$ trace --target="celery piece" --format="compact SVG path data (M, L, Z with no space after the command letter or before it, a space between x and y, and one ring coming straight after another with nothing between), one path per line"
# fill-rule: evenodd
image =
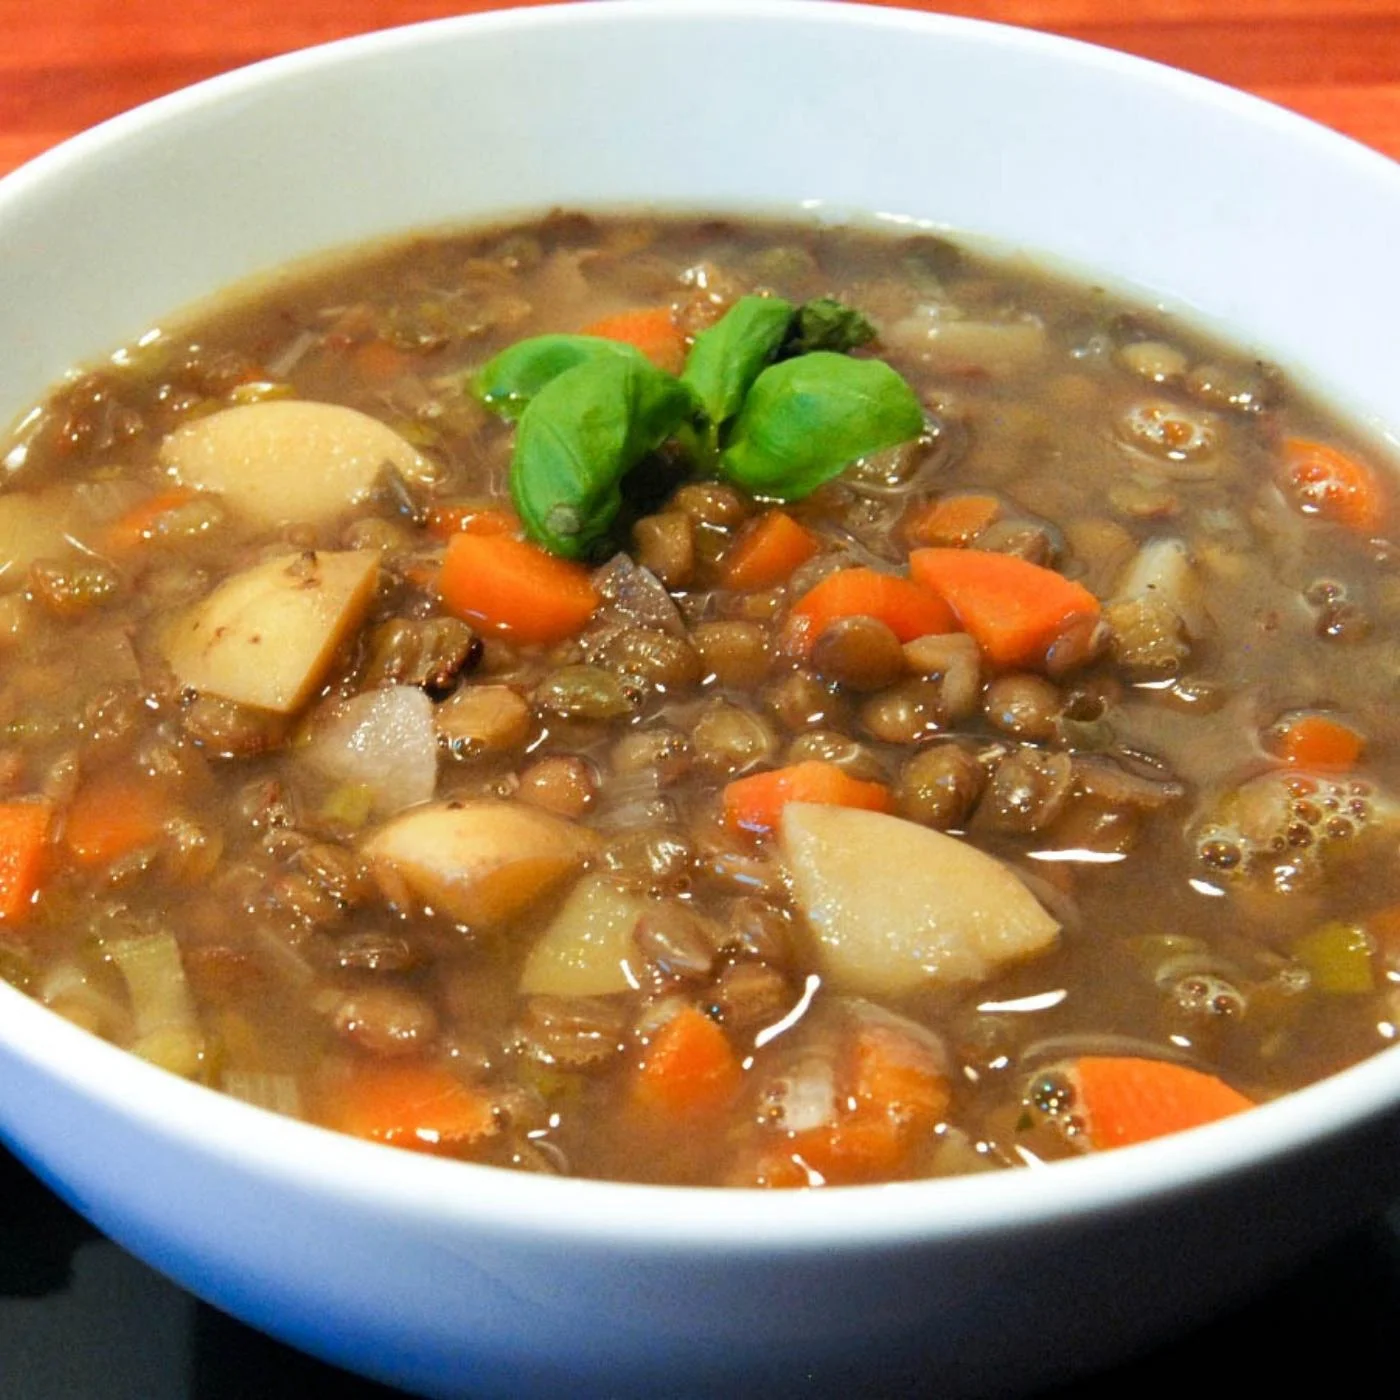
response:
M1314 987L1320 991L1337 994L1362 994L1374 991L1371 940L1361 927L1341 921L1331 921L1302 936L1293 946L1294 955L1308 970Z
M133 1040L129 1048L140 1057L187 1078L199 1075L204 1047L177 942L170 933L158 933L109 943L106 949L122 974L130 997L134 1027Z

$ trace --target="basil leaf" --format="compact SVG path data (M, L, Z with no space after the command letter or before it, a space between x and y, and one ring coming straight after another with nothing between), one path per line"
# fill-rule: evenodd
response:
M781 298L747 295L737 300L717 323L697 336L688 355L682 378L694 391L712 425L712 439L740 409L748 392L763 369L774 359L787 336L795 312L792 304Z
M870 321L856 309L834 298L822 297L805 302L799 309L790 335L783 349L784 357L810 353L818 350L844 352L863 346L875 338L876 330Z
M548 383L579 364L596 359L642 357L632 346L598 337L566 334L547 334L520 341L493 357L472 379L472 390L483 405L508 421L517 420L532 400Z
M550 379L535 394L519 418L510 474L511 495L528 536L554 553L568 558L586 558L604 540L622 505L621 487L626 474L697 414L699 408L689 388L638 354L587 357Z
M788 500L801 498L837 475L858 458L918 437L924 427L924 413L912 389L892 367L880 360L854 358L820 350L768 367L756 379L734 424L719 463L721 473L755 495Z

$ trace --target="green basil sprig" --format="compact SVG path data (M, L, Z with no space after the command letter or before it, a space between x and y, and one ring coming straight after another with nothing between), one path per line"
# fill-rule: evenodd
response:
M661 371L632 346L586 335L549 335L530 338L500 353L478 372L471 387L485 406L518 426L511 464L511 493L528 537L563 557L584 558L596 553L622 509L625 478L669 439L702 471L718 473L757 495L791 501L807 495L861 457L919 436L924 427L923 410L908 383L885 362L838 353L867 342L875 331L859 312L827 297L795 307L780 297L745 296L695 340L680 378Z

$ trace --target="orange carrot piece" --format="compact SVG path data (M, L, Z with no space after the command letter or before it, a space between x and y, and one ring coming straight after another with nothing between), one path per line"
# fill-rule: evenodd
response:
M911 552L910 568L913 578L942 597L951 608L963 630L971 633L990 662L1001 667L1032 667L1043 664L1049 647L1075 622L1082 619L1098 620L1101 610L1099 602L1087 589L1058 573L1015 556L977 549L927 548Z
M339 1088L328 1117L329 1125L355 1136L424 1152L447 1152L473 1143L498 1131L498 1122L490 1096L471 1087L442 1065L414 1062L360 1064Z
M663 306L624 312L603 318L584 328L581 334L595 336L632 345L660 368L677 375L684 366L688 344L683 333L675 324L670 306Z
M930 1048L895 1027L876 1022L860 1027L853 1049L852 1097L865 1109L882 1113L910 1131L929 1129L945 1116L952 1096L947 1076Z
M1001 507L996 498L982 495L954 495L939 498L914 511L903 522L904 539L912 546L966 547L1000 516Z
M157 535L163 517L193 500L197 493L189 488L176 486L158 491L137 503L106 526L101 537L101 547L108 552L122 554L131 552Z
M43 878L52 813L51 804L46 801L17 801L0 802L0 923L17 921L28 912Z
M457 616L506 635L521 644L558 642L578 633L600 602L585 567L556 557L530 543L505 534L457 533L449 541L437 584L445 606Z
M80 786L64 820L63 840L77 862L87 865L106 865L122 856L153 844L161 835L173 812L169 796L148 778L133 774L108 772Z
M365 342L356 347L352 357L355 369L362 378L372 382L381 383L398 378L409 372L414 363L414 358L408 353L381 339L373 339Z
M956 628L953 612L937 593L918 582L862 567L840 570L821 580L792 606L786 631L788 647L804 655L829 624L844 617L870 616L887 624L902 643L924 635L949 632Z
M789 802L804 802L851 807L882 812L892 812L893 801L889 788L882 783L856 779L833 763L814 759L736 779L726 785L721 796L726 823L732 828L753 832L769 832L777 827L783 807Z
M903 1126L887 1114L861 1109L842 1116L836 1123L795 1134L786 1148L794 1160L819 1174L825 1184L835 1185L859 1184L891 1180L906 1171L912 1158L913 1138Z
M1285 484L1295 503L1305 513L1342 524L1362 534L1371 535L1381 528L1386 510L1388 494L1380 474L1364 462L1330 445L1309 439L1295 437L1284 440L1282 451Z
M436 538L446 540L456 533L483 535L514 535L520 532L520 522L512 512L484 504L468 502L434 504L429 510L426 525L427 533Z
M668 1124L712 1116L732 1103L742 1084L743 1066L723 1030L699 1009L687 1005L656 1031L636 1069L631 1084L632 1105Z
M1348 724L1332 716L1316 713L1303 713L1286 717L1272 732L1275 753L1286 763L1304 768L1345 771L1355 767L1364 747L1364 740L1360 733Z
M1075 1060L1071 1068L1077 1100L1094 1148L1103 1149L1134 1144L1215 1121L1254 1106L1252 1101L1216 1076L1171 1062L1138 1057L1090 1056Z
M771 588L784 581L802 564L818 552L820 545L818 537L781 510L773 509L758 517L741 533L724 557L721 566L721 576L726 587L738 590L753 590Z

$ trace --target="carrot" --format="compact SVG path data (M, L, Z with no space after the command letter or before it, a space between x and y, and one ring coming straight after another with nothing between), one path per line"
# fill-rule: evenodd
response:
M726 1108L740 1090L743 1072L740 1061L723 1030L699 1009L688 1005L675 1014L653 1035L631 1081L630 1094L632 1105L667 1124L709 1117Z
M931 1129L946 1114L950 1101L949 1079L930 1048L896 1027L874 1022L861 1027L853 1047L852 1097L863 1109L880 1113L910 1131Z
M362 378L372 382L383 382L398 378L406 374L414 363L412 356L380 338L361 343L353 353L354 366Z
M982 495L943 496L913 511L903 522L904 539L911 545L961 547L968 545L1000 516L1001 507L996 498Z
M1387 505L1387 491L1379 474L1367 464L1330 445L1309 439L1295 437L1286 439L1282 446L1282 462L1285 484L1299 509L1322 519L1334 521L1365 535L1373 534L1381 528Z
M581 333L629 344L645 355L658 367L670 373L678 374L684 366L688 344L683 333L675 324L670 307L664 306L623 312L603 318L585 327Z
M889 788L882 783L855 779L833 763L814 759L733 780L723 788L722 799L725 821L731 828L753 832L769 832L777 827L783 807L789 802L804 802L860 808L882 812L892 812L893 800Z
M502 633L523 644L559 642L579 632L600 602L586 569L510 535L457 533L450 538L437 584L445 606L457 616Z
M328 1116L330 1126L358 1137L425 1152L446 1152L473 1143L498 1131L498 1122L490 1096L469 1086L442 1065L414 1062L359 1064L339 1088Z
M45 868L52 807L47 801L16 800L0 803L0 923L14 921L23 917L30 907L39 888Z
M129 853L151 845L159 839L173 812L168 796L148 778L126 773L111 772L102 774L79 787L64 821L63 840L77 862L87 865L105 865Z
M193 500L197 493L189 488L177 486L158 491L137 503L106 526L101 539L102 548L107 552L121 554L128 553L156 537L159 532L162 518Z
M1137 1057L1087 1056L1074 1061L1070 1068L1077 1101L1093 1147L1100 1149L1130 1145L1218 1120L1254 1106L1251 1100L1215 1076L1172 1062Z
M773 509L758 517L741 533L721 562L721 576L726 587L739 590L751 590L771 588L784 581L802 564L818 552L820 545L818 538L784 511Z
M1350 725L1329 715L1314 713L1302 713L1286 717L1272 730L1273 750L1286 763L1304 768L1345 771L1355 767L1364 747L1363 737Z
M471 502L438 503L429 509L426 524L427 533L436 538L446 540L456 533L483 535L518 534L520 530L519 520L513 513L496 507Z
M949 632L955 628L954 614L937 594L918 582L863 567L855 567L833 573L808 590L791 608L785 636L790 648L804 655L831 622L850 616L869 616L886 623L902 643L924 635Z
M1074 623L1082 619L1097 620L1101 611L1099 602L1087 589L1052 570L1011 555L974 549L924 548L910 553L911 576L946 600L962 629L974 637L985 656L995 665L1006 667L1031 667L1043 664L1049 647Z

